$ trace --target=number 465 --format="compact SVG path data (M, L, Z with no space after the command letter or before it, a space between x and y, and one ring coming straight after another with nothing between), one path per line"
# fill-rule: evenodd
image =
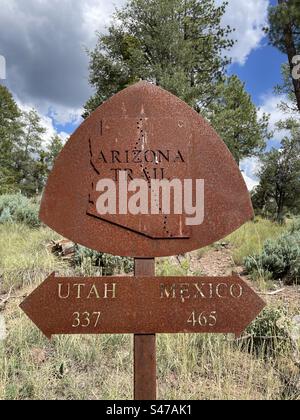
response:
M206 327L206 326L213 327L217 324L217 313L216 311L210 312L212 313L207 314L204 312L197 314L194 310L188 319L187 323L191 323L193 327L197 326Z

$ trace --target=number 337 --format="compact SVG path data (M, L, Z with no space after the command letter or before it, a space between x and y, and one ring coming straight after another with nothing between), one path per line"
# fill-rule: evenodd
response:
M87 328L92 325L95 329L99 324L101 315L101 312L92 312L94 313L87 312L79 313L81 312L76 312L74 313L73 314L73 322L72 326L73 328L77 328L81 327L83 328Z

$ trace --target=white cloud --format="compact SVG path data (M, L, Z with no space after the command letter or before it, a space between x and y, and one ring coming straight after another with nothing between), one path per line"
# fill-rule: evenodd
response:
M0 0L0 52L7 60L7 79L5 83L12 92L24 103L32 105L42 114L51 115L56 123L62 125L69 123L76 125L80 122L81 109L86 100L93 94L88 82L88 58L85 48L93 48L96 42L96 31L104 31L114 9L114 3L101 0ZM117 0L116 4L124 3Z
M271 131L274 131L274 136L272 140L272 145L279 146L282 139L290 133L285 130L278 130L276 125L279 121L283 121L293 116L293 114L288 114L283 112L279 107L281 102L288 102L284 95L277 95L269 93L261 96L261 103L260 108L258 113L260 117L264 113L270 114L270 127ZM298 118L298 114L294 116Z
M245 159L241 162L241 166L242 174L246 183L248 190L251 191L259 184L259 181L257 177L257 174L260 167L260 161L257 157L254 157Z
M270 114L270 130L274 132L273 138L272 138L267 146L268 148L273 147L279 148L281 142L284 137L290 134L287 130L278 130L276 125L279 121L283 121L289 118L294 115L285 113L278 106L283 102L287 102L285 95L276 95L269 93L261 96L261 104L258 112L259 118L265 113ZM257 174L260 168L260 159L255 157L244 159L241 163L241 168L245 180L249 189L252 190L258 183L258 179ZM294 116L298 118L298 114Z
M78 109L66 107L60 105L54 106L56 107L51 106L49 107L48 112L51 117L54 120L55 124L65 126L63 125L70 124L75 125L75 126L79 125L82 121L82 117L81 116L83 112L83 108L78 108Z
M67 124L77 125L81 122L82 107L93 91L88 82L88 59L85 48L94 48L96 41L96 31L103 32L110 22L115 6L119 7L125 4L127 0L25 0L0 0L0 54L5 56L7 63L7 79L5 83L21 103L37 109L51 132L54 125L63 126ZM251 51L259 46L263 36L262 27L266 22L268 0L229 0L229 4L222 22L238 29L233 35L238 41L230 54L235 62L243 64Z
M259 184L257 174L260 167L260 162L259 158L255 157L250 157L252 158L247 158L242 161L240 165L241 170L249 191L252 191L254 187L255 187Z
M267 21L269 1L267 0L229 0L226 13L223 18L223 23L237 30L233 33L233 37L237 42L230 52L229 56L236 62L242 65L244 65L251 51L261 46L261 42L265 35L263 31L263 27L266 26ZM223 0L218 0L217 3L223 3Z
M45 129L45 133L42 137L45 145L49 144L50 141L53 136L57 134L61 137L64 142L69 136L70 135L63 131L62 132L58 132L54 125L54 122L52 118L39 112L38 113L41 121L40 122L41 126ZM35 107L31 104L26 104L22 103L17 97L16 101L19 108L24 112L28 112L34 108Z
M251 192L255 187L259 185L259 182L254 180L246 175L247 174L243 173L243 176L249 192Z

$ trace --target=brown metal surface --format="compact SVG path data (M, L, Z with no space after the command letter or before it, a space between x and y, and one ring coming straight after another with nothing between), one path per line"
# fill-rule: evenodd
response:
M138 335L134 335L134 400L156 400L157 389L156 374L156 335L152 334L144 335L140 334ZM152 278L155 274L155 260L154 259L135 259L135 276L142 276L151 277L147 280L151 283Z
M40 216L42 221L65 237L75 242L99 251L117 255L140 257L151 257L173 255L190 251L210 244L224 237L253 217L253 212L249 195L241 173L228 149L209 124L186 104L171 94L149 83L140 82L114 96L95 111L79 128L71 138L58 158L49 179L42 202ZM100 216L96 210L95 202L98 196L95 190L97 182L102 178L117 179L120 170L126 170L130 179L137 178L146 180L150 183L151 179L203 179L205 183L205 209L204 222L198 226L186 226L186 215L114 215Z
M163 333L234 333L239 336L248 325L259 313L265 305L264 301L238 276L205 278L199 277L149 277L55 278L53 274L23 302L21 307L29 317L43 332L48 337L57 334L76 334L129 333L140 334Z

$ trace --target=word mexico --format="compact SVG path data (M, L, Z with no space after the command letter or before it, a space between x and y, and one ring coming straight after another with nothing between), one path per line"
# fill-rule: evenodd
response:
M180 215L185 214L191 217L186 217L186 225L199 225L203 223L204 219L204 179L185 179L182 183L181 179L165 180L152 179L150 183L142 179L135 179L128 182L127 171L120 171L117 184L113 179L100 179L96 185L96 191L100 193L96 201L96 208L99 215L125 215L129 214L134 215L157 215L161 214L168 215L173 214Z
M171 285L167 285L163 283L160 286L161 294L161 298L174 299L180 299L183 303L187 300L194 299L211 299L220 298L218 299L233 298L238 299L242 297L244 289L243 290L243 285L235 283L228 283L197 282L193 283L175 283Z
M53 274L23 302L21 307L43 332L48 337L57 334L73 334L134 333L138 334L158 332L165 333L204 332L210 333L223 332L231 332L239 335L264 306L264 303L240 277L236 276L222 278L216 277L207 278L195 277L182 278L178 277L138 277L65 278L57 278Z
M204 282L182 283L178 282L170 285L163 282L160 285L160 299L179 299L183 302L189 299L212 299L217 298L224 299L229 297L238 299L242 297L244 289L243 290L243 285L235 283L223 283ZM96 282L92 284L64 282L57 282L57 295L59 299L98 299L117 299L117 283L105 283L100 285Z

